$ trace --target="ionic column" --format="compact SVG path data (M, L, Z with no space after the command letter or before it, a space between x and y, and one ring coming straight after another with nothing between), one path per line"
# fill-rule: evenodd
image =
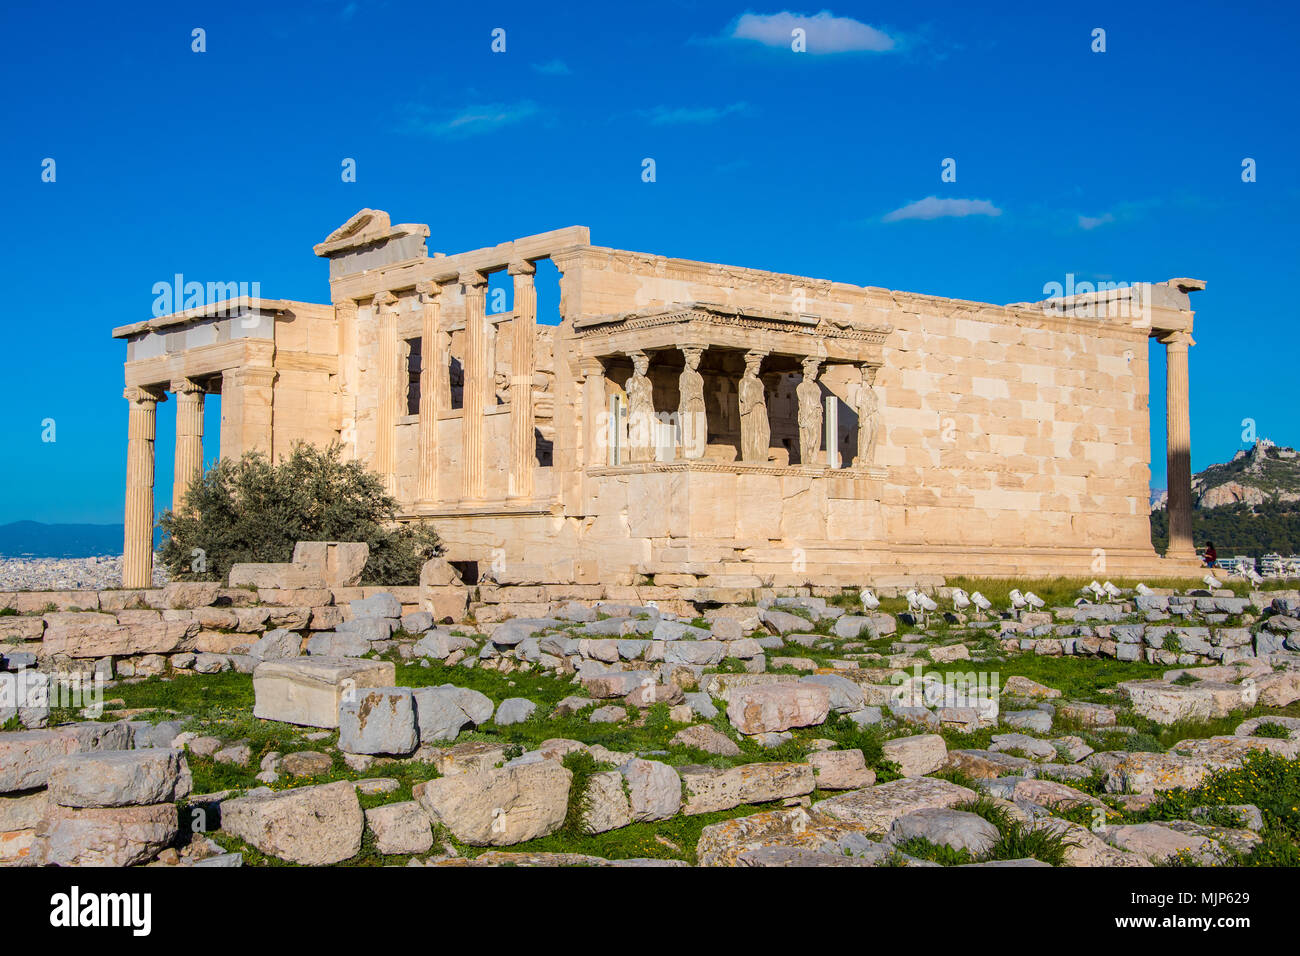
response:
M477 271L467 271L458 276L464 290L466 349L464 363L464 389L462 435L462 495L465 499L481 500L485 493L485 413L494 390L489 350L489 338L485 308L486 277Z
M154 487L156 420L156 404L166 398L152 388L129 387L124 390L124 397L129 401L127 462L124 519L123 586L127 588L148 588L152 585L154 509Z
M527 498L533 496L533 472L535 461L535 423L532 391L535 368L534 346L536 318L536 293L534 283L535 266L526 260L509 264L508 272L514 278L510 392L511 410L510 414L511 438L508 492L511 497Z
M178 512L182 509L186 493L193 481L202 474L203 452L203 422L205 399L205 388L189 378L173 381L169 387L176 397L176 424L173 491L173 511Z
M438 375L445 369L445 358L442 352L440 317L442 287L437 282L421 283L417 288L422 308L421 367L420 374L418 500L425 503L437 502L438 441L439 415L442 409L439 405Z
M396 426L400 411L402 377L401 358L397 333L396 297L391 292L384 292L375 296L373 304L378 324L378 400L376 419L375 469L381 477L386 491L391 495L396 491L395 459L396 455Z
M1193 342L1189 333L1179 330L1160 339L1166 345L1167 479L1167 503L1169 523L1169 542L1166 557L1184 559L1196 559L1193 537L1190 456L1190 424L1188 350Z
M607 433L608 423L604 382L604 366L598 357L586 357L580 363L582 406L582 447L579 459L585 463L585 467L599 467L608 464L608 448Z

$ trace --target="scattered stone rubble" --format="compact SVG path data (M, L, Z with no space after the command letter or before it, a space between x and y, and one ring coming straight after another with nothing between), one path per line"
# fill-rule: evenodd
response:
M193 796L187 755L247 766L252 757L246 744L182 731L184 720L50 723L50 707L10 707L0 718L29 728L0 733L0 863L12 865L238 865L242 860L202 832L178 846L180 809L200 807L219 831L265 854L308 866L338 863L356 857L368 829L377 852L439 865L471 865L445 838L465 847L509 847L560 831L575 795L565 756L584 751L597 762L581 793L581 829L595 835L639 823L767 805L769 809L706 826L694 851L700 865L873 865L900 860L897 846L917 837L979 856L999 839L995 826L961 807L984 793L1017 820L1067 835L1069 865L1149 866L1176 854L1212 863L1258 843L1258 810L1230 832L1191 820L1086 828L1058 816L1070 809L1106 809L1104 801L1071 785L1101 775L1105 793L1125 802L1199 783L1259 750L1300 758L1300 717L1251 717L1229 735L1179 741L1167 753L1094 749L1080 734L1121 734L1124 710L1162 724L1222 717L1260 705L1280 708L1300 699L1300 595L1261 591L1248 597L1148 595L979 621L960 615L898 636L899 619L880 610L854 613L812 594L764 595L752 605L673 606L625 601L528 601L516 616L462 587L463 610L421 588L290 587L281 566L243 566L247 587L177 582L156 590L0 594L0 657L4 678L61 681L71 672L116 682L233 670L251 675L257 718L301 727L321 749L264 756L257 790ZM817 739L803 758L720 765L668 763L663 752L622 753L559 737L523 752L464 733L563 716L620 723L659 703L680 727L670 744L734 759L747 747L782 747L797 730L844 719L884 731L884 764L896 778L881 783L860 750ZM972 701L915 669L928 661L963 661L995 671L998 654L1102 655L1168 665L1162 679L1122 681L1108 703L1068 700L1056 689L1016 676ZM521 696L495 701L453 681L422 687L396 686L394 659L447 669L550 674L572 682L574 692L553 708ZM410 760L436 765L438 776L413 786L411 799L363 809L358 794L389 793L398 785L382 776L295 786L297 779L330 774L336 753L356 773ZM578 855L505 852L479 855L472 865L613 862ZM995 728L988 748L950 748L953 732ZM978 789L934 776L956 772Z

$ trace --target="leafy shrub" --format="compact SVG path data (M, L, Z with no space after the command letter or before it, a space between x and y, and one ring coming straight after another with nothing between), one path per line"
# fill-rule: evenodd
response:
M324 449L297 442L289 456L274 464L259 452L250 452L236 460L221 460L187 488L182 511L165 511L159 521L165 536L160 558L174 580L224 580L232 564L247 562L288 562L297 541L335 541L366 542L370 550L362 581L373 584L402 585L417 583L423 562L439 552L437 535L424 525L396 525L397 502L384 490L381 478L356 461L342 462L337 444ZM194 560L196 550L204 557L202 563Z

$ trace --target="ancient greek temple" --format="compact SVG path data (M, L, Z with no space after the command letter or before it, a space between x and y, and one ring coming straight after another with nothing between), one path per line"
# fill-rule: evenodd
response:
M124 586L146 587L151 577L157 407L171 392L176 408L174 507L202 466L204 396L221 395L220 456L258 450L276 459L300 441L340 446L381 476L406 521L431 521L466 579L523 585L655 584L698 588L852 586L924 575L1097 574L1179 574L1193 570L1187 361L1193 322L1188 295L1204 283L1183 278L1005 307L593 246L587 228L571 227L455 254L429 253L426 224L392 224L386 212L364 209L314 248L329 264L330 304L237 297L114 329L127 346L125 397L129 405ZM1149 336L1166 345L1170 548L1157 557L1149 535ZM542 267L558 286L558 314L538 318L537 284Z

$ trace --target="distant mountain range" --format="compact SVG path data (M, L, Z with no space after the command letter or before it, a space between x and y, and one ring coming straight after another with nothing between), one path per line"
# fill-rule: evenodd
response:
M107 555L113 556L122 554L123 540L123 524L48 524L32 521L19 521L0 526L0 557L79 558Z

